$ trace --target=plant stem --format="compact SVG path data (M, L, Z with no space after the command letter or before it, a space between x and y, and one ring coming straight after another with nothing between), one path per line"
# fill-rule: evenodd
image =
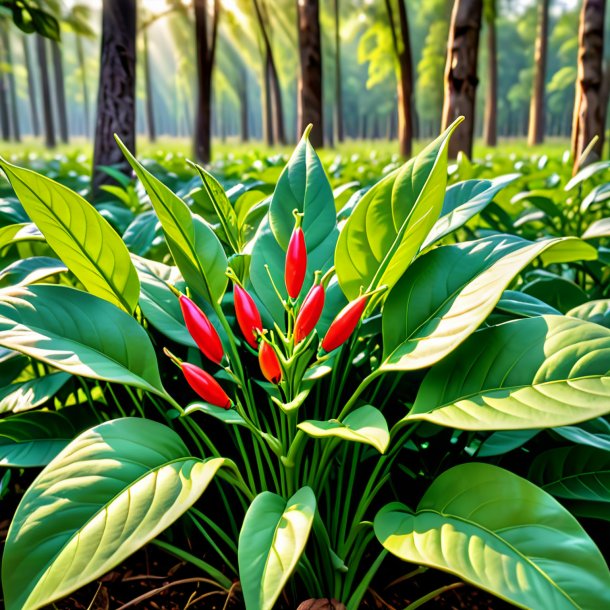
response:
M414 610L417 608L434 599L443 593L447 591L462 587L465 583L461 582L457 582L452 584L441 587L420 598L407 606L404 610Z

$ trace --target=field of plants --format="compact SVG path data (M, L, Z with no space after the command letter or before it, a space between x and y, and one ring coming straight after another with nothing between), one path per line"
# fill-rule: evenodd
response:
M596 609L610 605L608 522L610 513L610 161L593 162L573 175L569 155L496 154L476 161L448 159L448 145L459 120L407 162L381 153L316 154L305 133L291 156L224 155L206 170L177 153L150 154L141 162L117 139L138 180L105 168L117 180L93 206L83 196L89 190L89 161L81 155L13 155L0 160L4 176L0 181L0 489L3 539L2 582L5 608L170 608L381 608L454 607Z

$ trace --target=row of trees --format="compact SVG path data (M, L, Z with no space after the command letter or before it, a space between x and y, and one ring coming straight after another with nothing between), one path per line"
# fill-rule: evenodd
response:
M194 133L195 153L200 160L209 160L211 135L240 130L242 139L261 135L270 144L283 144L311 122L316 126L311 136L316 146L350 137L398 137L402 155L410 155L413 136L429 137L460 113L468 120L452 140L454 152L459 149L471 154L473 133L482 131L488 144L495 145L497 134L512 135L528 130L530 143L540 142L546 133L569 133L573 117L574 152L577 157L594 135L600 135L594 154L600 155L608 90L602 70L605 0L583 0L580 16L580 35L574 9L553 14L551 0L534 0L528 5L502 0L335 0L321 7L318 0L193 0L192 7L179 0L167 0L167 10L154 16L138 5L135 0L104 0L102 14L102 48L99 78L96 161L106 164L119 160L110 134L117 130L132 147L135 143L137 95L135 85L136 62L143 72L142 114L151 140L156 137L155 118L173 116L173 132ZM59 124L60 139L68 139L60 47L38 36L35 44L39 77L38 95L30 88L30 103L39 99L48 146L54 143L53 121ZM161 75L150 67L156 44L148 35L162 19L166 33L181 39L181 54L175 62L176 103L159 108ZM75 36L81 85L84 131L90 125L87 78L83 48L92 32L85 7L76 7L67 15L47 0L43 6L54 12ZM10 39L4 26L0 40L5 70L0 72L0 122L5 136L19 137L19 130ZM31 45L24 41L23 59L31 64ZM578 80L576 103L568 92ZM34 81L32 65L26 65L28 81ZM479 80L486 82L485 90L477 93ZM291 94L292 81L298 83L296 97ZM32 128L36 134L36 113L32 111ZM139 31L141 43L139 54L135 42Z

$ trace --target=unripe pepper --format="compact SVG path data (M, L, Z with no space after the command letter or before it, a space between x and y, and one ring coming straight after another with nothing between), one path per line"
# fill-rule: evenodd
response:
M212 405L227 409L231 408L231 400L214 377L202 369L192 364L183 362L180 366L185 377L191 388L204 400Z
M251 296L237 283L234 286L234 300L236 316L239 326L246 340L251 347L257 349L257 331L262 333L262 322L260 314Z
M260 345L258 358L261 370L264 376L270 383L277 384L281 381L282 373L278 357L273 348L270 344L263 340Z
M182 294L179 299L181 309L188 331L203 354L211 361L220 364L224 354L222 343L217 332L203 311L190 299Z
M367 301L369 295L362 295L350 303L335 317L322 341L321 347L327 352L330 352L343 344L351 335L355 329L365 309Z
M288 294L291 298L296 299L301 291L306 273L307 263L307 254L304 234L302 228L298 225L300 216L297 216L297 225L293 231L290 240L286 254L285 265L285 283Z
M319 284L315 284L309 291L302 304L296 319L294 333L294 343L297 344L311 333L320 319L323 310L325 299L325 291L323 285Z

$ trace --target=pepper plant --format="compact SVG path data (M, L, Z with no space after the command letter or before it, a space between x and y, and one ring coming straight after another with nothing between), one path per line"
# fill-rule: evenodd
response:
M12 452L4 463L13 467L44 466L21 500L8 534L1 572L7 609L40 608L104 574L149 541L191 563L222 588L233 592L238 581L247 610L293 607L307 597L329 597L357 609L374 581L384 582L381 566L399 559L415 565L403 570L415 579L424 567L442 570L523 608L597 608L610 603L610 572L599 549L576 518L550 494L562 495L562 475L538 462L533 483L517 465L487 457L475 442L500 431L519 433L575 425L610 413L610 330L587 319L534 311L525 316L526 300L509 307L505 292L535 260L561 274L567 263L596 259L597 250L575 236L537 240L488 231L467 242L446 243L446 238L480 212L516 175L471 182L447 196L447 145L457 122L412 160L388 174L338 216L328 179L305 133L263 209L267 209L251 239L221 185L205 169L195 166L217 223L202 218L118 143L145 187L172 259L154 262L133 254L99 213L76 193L31 171L0 161L28 216L71 274L58 283L29 283L0 289L0 345L41 363L50 374L69 374L83 381L83 392L122 411L114 418L87 399L98 422L63 444L48 445L54 430L44 424L63 412L50 409L21 414L21 426L5 444ZM33 453L46 441L47 454L28 463L23 441ZM37 432L27 432L28 415L39 417ZM585 474L586 460L568 466ZM7 245L19 230L4 232ZM197 544L180 544L185 535Z

